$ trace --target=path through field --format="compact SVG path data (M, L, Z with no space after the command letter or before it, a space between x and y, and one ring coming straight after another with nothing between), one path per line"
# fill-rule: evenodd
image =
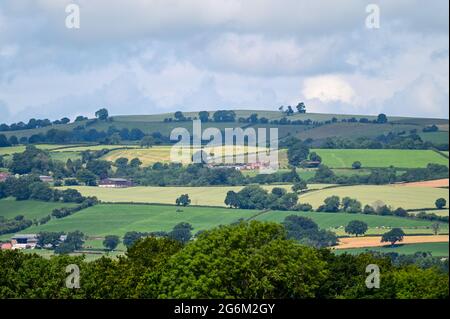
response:
M365 247L379 247L389 245L389 243L381 243L381 236L368 236L366 237L362 237L340 238L339 246L333 247L336 249L364 248ZM398 242L401 244L431 243L440 242L449 242L449 235L434 235L432 236L405 236L402 242Z

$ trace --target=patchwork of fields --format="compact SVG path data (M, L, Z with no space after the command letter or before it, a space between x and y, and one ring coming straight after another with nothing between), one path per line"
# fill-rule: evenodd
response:
M321 228L331 230L339 236L348 236L343 228L352 220L362 220L370 227L365 235L380 235L394 227L399 227L416 240L424 243L411 243L394 247L375 247L370 250L385 252L413 253L417 251L432 251L434 256L448 256L448 242L429 242L433 233L431 225L435 222L417 219L357 214L242 210L225 208L224 200L228 191L240 191L244 186L196 187L138 187L119 189L77 186L73 187L86 196L95 196L104 202L61 219L53 218L46 224L25 229L20 233L37 233L41 231L72 231L79 230L89 236L84 248L98 249L97 253L88 258L98 258L102 247L102 237L112 234L122 236L128 231L168 231L179 222L187 222L193 225L195 232L244 220L268 221L281 223L287 216L295 214L313 219ZM436 214L440 216L449 216L449 209L435 210L435 199L442 197L449 203L448 180L420 183L376 186L370 185L342 186L323 184L309 184L309 191L300 195L300 202L309 203L316 209L328 197L333 196L357 198L364 205L380 201L394 208L401 207ZM361 149L310 149L320 155L323 163L333 169L337 175L370 174L372 168L396 167L399 174L410 168L421 168L433 163L449 166L448 153L429 150ZM354 138L359 136L372 137L391 132L400 132L418 128L422 139L436 143L448 143L447 132L422 133L422 126L437 124L441 130L448 127L448 120L389 117L393 124L334 123L316 127L304 125L282 125L278 126L280 139L295 136L301 139L312 138L317 146L328 137ZM171 161L171 146L154 146L150 148L142 148L138 145L61 145L39 144L38 148L48 150L52 159L65 162L69 159L80 159L82 151L111 150L101 158L113 162L119 158L124 157L129 159L138 158L147 166L160 162L167 163ZM117 116L112 119L116 128L138 128L147 134L158 131L167 136L174 127L184 127L191 131L193 122L179 122L163 123L164 119L174 114L159 114L148 116ZM3 199L0 203L0 216L10 219L18 215L34 220L48 215L56 208L73 206L73 204ZM291 115L290 120L309 119L316 121L325 121L335 117L339 119L354 117L349 115L315 114L308 113ZM247 117L255 113L270 120L283 118L281 112L242 110L236 111L237 117ZM273 127L278 125L238 123L202 123L202 128L215 127L222 129L232 126ZM0 147L0 154L10 160L11 154L25 151L25 146ZM177 197L183 194L189 194L191 205L198 206L181 208L173 206ZM209 156L220 158L232 146L215 149L204 149ZM288 171L287 151L283 149L279 151L280 170ZM258 151L250 147L239 147L234 150L235 155L247 155ZM27 136L33 132L46 132L48 128L33 130L4 133L8 135ZM299 169L298 173L304 180L314 176L315 169ZM99 121L91 127L105 132L112 123ZM194 149L179 158L182 163L187 164L191 162L192 153L200 149ZM269 191L274 187L281 187L291 192L291 185L266 185L261 186ZM361 253L365 248L341 249L335 252ZM449 234L448 223L440 223L439 234ZM360 160L363 168L359 170L352 169L352 163ZM258 171L243 171L245 175L254 176ZM8 240L12 234L0 236L0 240ZM185 113L185 116L196 117L198 113ZM372 120L376 117L364 116ZM71 129L70 123L66 128ZM353 116L358 119L362 116Z
M71 186L70 188L76 189L85 196L95 196L103 202L120 203L146 203L169 204L175 204L176 199L183 194L188 194L191 200L191 205L214 206L225 206L224 202L227 192L231 190L238 192L245 186L219 186L197 187L139 187L116 189L80 186ZM263 185L262 187L270 191L273 187L281 187L291 192L291 185ZM320 189L332 186L331 184L310 184L308 189Z
M442 197L449 201L448 190L440 188L420 187L406 187L395 185L385 185L381 186L367 185L333 187L329 184L310 184L308 186L311 191L300 195L300 202L310 204L315 208L323 204L323 201L328 197L336 195L342 198L347 196L358 199L364 204L371 204L379 200L395 208L402 207L405 209L419 209L434 208L436 199ZM192 187L139 187L120 189L109 189L94 187L76 186L78 187L70 187L76 189L86 196L95 196L105 202L122 202L174 204L176 199L183 194L188 194L192 201L191 205L214 206L225 206L224 202L226 194L229 190L240 191L244 186ZM281 187L290 191L291 185L264 185L263 188L270 190L274 187Z
M239 219L278 222L282 222L288 215L295 215L308 217L312 219L322 228L336 230L342 229L349 221L357 219L364 221L377 233L383 233L392 227L402 227L407 232L431 233L430 227L433 222L427 221L402 218L390 216L377 216L371 215L338 213L292 212L276 211L262 212L255 210L248 210L206 207L189 207L181 208L173 206L157 205L115 204L100 204L59 220L53 219L45 225L33 226L25 231L34 233L42 231L70 231L79 230L89 236L103 236L111 234L122 236L128 231L140 231L144 232L155 231L167 231L180 222L187 222L193 225L194 231L205 230L239 221ZM448 233L448 225L442 223L441 233Z

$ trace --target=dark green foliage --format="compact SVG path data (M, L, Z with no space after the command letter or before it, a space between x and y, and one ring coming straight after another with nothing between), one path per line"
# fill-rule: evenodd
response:
M435 206L439 209L441 209L445 207L447 203L445 199L444 198L440 198L435 201Z
M357 255L335 255L327 249L319 250L301 245L286 238L286 232L280 224L254 222L222 227L199 234L198 239L183 246L179 242L166 238L151 237L139 240L127 251L126 256L114 259L104 257L92 262L85 262L82 257L58 256L47 260L34 254L26 254L19 251L0 250L0 298L49 298L53 299L92 298L236 298L244 299L255 298L339 298L360 299L374 298L381 299L448 298L448 264L423 253L412 256L390 256L368 253ZM368 264L377 264L382 270L380 289L368 289L364 283L367 277L366 268ZM64 284L67 277L65 270L68 264L78 264L81 274L80 289L67 289ZM307 231L315 228L306 221L300 225ZM70 245L61 244L58 249L70 251Z
M324 201L324 205L321 205L317 210L317 211L322 212L339 212L340 210L340 198L337 196L333 196L326 198Z
M285 218L283 224L287 232L288 238L296 240L303 244L314 247L319 248L328 247L333 246L337 244L337 236L333 233L329 231L324 230L320 230L318 226L312 219L300 216L292 215Z
M176 199L176 205L179 206L184 206L184 207L188 206L191 202L191 201L188 194L184 194L182 195Z
M309 154L309 146L307 145L303 142L299 140L298 140L294 142L288 147L287 155L289 164L293 166L299 166L301 162L307 159Z
M119 245L120 241L119 237L115 235L107 235L104 240L103 243L103 245L107 250L112 251Z
M349 222L347 226L345 228L345 232L349 234L352 234L357 236L362 235L366 233L368 229L368 224L362 221L355 220L353 221Z
M405 234L401 228L394 228L384 234L383 235L381 241L382 242L390 242L392 246L393 245L397 242L402 241L405 235Z
M180 223L176 225L175 225L171 232L168 233L168 237L171 239L178 241L183 244L185 244L191 240L193 227L188 223Z

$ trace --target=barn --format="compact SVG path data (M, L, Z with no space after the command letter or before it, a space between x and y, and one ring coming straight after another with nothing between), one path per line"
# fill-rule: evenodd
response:
M132 187L133 185L134 184L130 181L126 179L118 178L108 178L100 181L98 185L99 187L108 188L123 188Z

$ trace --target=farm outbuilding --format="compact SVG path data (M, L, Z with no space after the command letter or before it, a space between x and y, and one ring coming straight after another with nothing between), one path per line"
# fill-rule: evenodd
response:
M38 237L37 234L16 234L18 235L14 235L11 239L12 249L32 249L36 247L38 241Z
M119 178L108 178L100 181L98 185L99 187L110 188L124 188L131 187L134 185L133 184L130 180Z

